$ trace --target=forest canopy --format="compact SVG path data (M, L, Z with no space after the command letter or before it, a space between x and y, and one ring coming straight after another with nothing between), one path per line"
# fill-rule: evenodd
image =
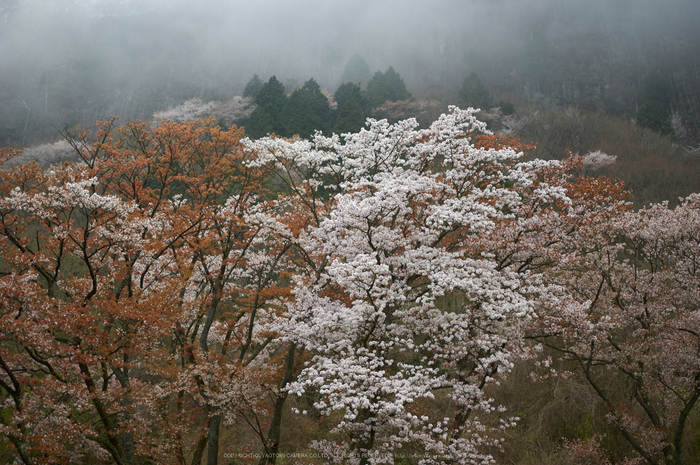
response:
M121 464L151 463L214 464L244 447L266 464L293 450L308 450L337 462L393 463L398 456L421 456L420 463L490 463L507 449L522 419L493 396L526 361L534 362L532 374L541 378L568 373L597 395L621 441L609 452L622 459L680 464L697 452L687 443L700 392L697 260L700 240L700 198L694 194L673 209L662 203L635 212L621 183L584 175L584 159L526 161L520 142L489 133L472 111L452 108L423 130L413 118L395 123L370 119L364 130L339 136L245 138L241 128L222 129L210 121L144 123L102 123L94 137L84 132L67 140L80 159L43 171L34 162L1 171L0 244L3 250L0 283L0 393L2 397L1 454L26 464L96 459ZM580 439L561 460L602 453L600 435ZM307 422L314 423L314 438L302 444L288 432Z

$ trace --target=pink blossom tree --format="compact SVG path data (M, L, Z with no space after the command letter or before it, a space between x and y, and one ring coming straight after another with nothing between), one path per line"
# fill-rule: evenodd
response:
M587 227L573 231L559 246L560 260L549 274L549 279L560 287L561 293L542 309L534 339L559 351L584 377L607 406L609 420L615 424L644 463L675 465L684 464L684 442L691 413L696 409L700 391L700 304L698 264L700 260L700 197L694 193L672 211L666 204L653 205L638 212L627 211L591 222Z

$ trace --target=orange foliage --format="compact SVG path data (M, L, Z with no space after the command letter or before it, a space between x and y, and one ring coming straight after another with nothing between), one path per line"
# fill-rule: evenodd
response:
M271 303L290 291L279 279L291 265L285 258L289 245L271 238L264 224L248 221L247 215L267 209L263 182L270 172L270 167L250 167L247 161L256 156L241 147L242 128L223 130L210 122L167 123L152 129L142 123L127 123L115 132L115 119L100 124L94 144L85 130L69 141L85 165L67 164L45 173L32 164L1 172L0 241L4 268L0 280L0 331L5 342L0 346L1 385L11 402L13 413L1 427L23 461L66 462L83 453L127 464L143 459L182 464L189 454L194 461L203 449L185 439L192 435L206 439L217 415L250 415L265 417L273 407L263 386L277 386L284 370L284 346L272 332L257 331L258 317L270 318Z

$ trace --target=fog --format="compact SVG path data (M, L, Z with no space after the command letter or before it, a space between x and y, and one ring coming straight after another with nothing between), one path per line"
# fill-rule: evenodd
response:
M195 97L210 100L240 95L246 82L256 73L264 80L273 75L291 87L312 77L331 93L337 88L346 63L356 54L365 59L372 73L392 66L400 73L413 95L436 93L455 94L466 74L475 71L485 78L494 92L521 89L528 98L562 87L547 77L551 63L537 54L571 56L572 66L582 66L584 74L590 71L590 62L600 59L626 68L626 72L643 74L672 66L697 75L696 57L700 54L700 2L693 0L437 0L426 2L403 0L260 0L252 1L196 0L0 0L0 101L4 114L0 134L22 132L24 140L37 119L57 125L85 122L114 113L132 119Z

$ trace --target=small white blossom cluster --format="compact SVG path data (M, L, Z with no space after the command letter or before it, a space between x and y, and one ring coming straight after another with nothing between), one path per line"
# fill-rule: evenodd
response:
M162 121L183 122L190 122L195 120L204 116L211 116L220 124L228 127L237 121L244 119L250 116L256 107L250 98L246 97L236 96L229 100L224 102L214 101L204 102L199 98L189 99L182 104L170 109L162 110L154 113L152 119L156 124Z
M590 152L582 157L582 162L585 168L590 168L588 169L594 170L609 166L615 163L617 156L607 154L599 150Z
M23 149L22 154L10 160L7 165L12 166L35 161L41 166L47 166L71 160L75 160L79 157L72 146L65 140L61 140L56 142L43 144Z
M218 107L222 103L215 101L203 103L201 99L197 98L193 98L174 108L159 111L153 114L153 120L156 122L164 121L181 122L186 122L193 121L202 116L210 113L213 109Z

